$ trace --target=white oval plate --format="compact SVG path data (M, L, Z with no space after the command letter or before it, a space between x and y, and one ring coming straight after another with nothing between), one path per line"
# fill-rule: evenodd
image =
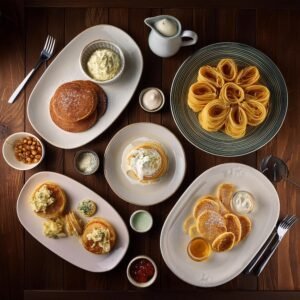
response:
M81 33L70 42L57 56L46 70L36 85L29 98L27 109L28 118L35 131L49 143L59 148L67 149L71 149L79 147L89 142L105 131L115 120L125 108L131 99L141 77L143 66L143 60L141 52L138 46L130 36L119 28L109 25L97 25L86 30ZM117 44L123 51L125 58L125 67L124 72L119 79L112 83L101 86L106 92L108 99L108 104L106 113L102 116L94 126L88 130L80 133L72 133L62 130L54 124L50 116L49 109L50 100L56 89L63 83L75 80L85 80L89 79L83 73L80 68L80 54L84 47L91 42L98 39L102 39L111 41Z
M241 273L270 235L275 226L279 216L280 205L278 195L274 187L268 179L261 173L255 169L246 165L235 163L225 163L209 169L196 178L180 198L169 214L162 229L160 240L161 252L164 260L173 273L182 280L190 284L201 287L213 287L226 283ZM242 242L230 251L222 253L212 253L212 255L206 262L195 262L189 258L186 249L190 239L183 231L182 226L184 219L190 214L196 199L205 194L209 194L214 193L216 186L223 182L230 182L236 185L238 190L245 190L251 192L254 196L256 200L256 209L249 216L252 221L253 228L248 237Z
M116 210L110 204L97 194L80 183L66 176L52 172L40 172L30 177L20 192L17 203L17 214L20 221L23 226L33 237L50 250L67 261L76 266L85 270L93 272L105 272L110 270L117 266L124 256L129 245L129 236L127 228L124 222ZM68 199L68 206L70 210L77 211L77 207L79 202L84 199L90 199L97 203L97 210L95 217L103 217L109 221L115 228L117 235L117 242L111 253L106 255L99 255L88 252L81 244L79 238L73 236L57 239L52 239L43 235L43 225L44 219L37 216L32 210L29 201L29 199L35 187L46 181L51 181L59 184L66 194ZM85 218L78 214L86 223L90 218Z
M112 190L122 199L130 203L142 206L154 205L163 201L170 197L177 189L180 185L185 175L186 164L184 150L176 136L163 126L151 123L136 123L127 126L116 133L109 143L105 151L104 158L104 174ZM128 179L121 169L122 159L123 152L129 144L139 138L153 140L159 142L164 148L169 158L169 169L162 179L156 183L144 185L134 184Z

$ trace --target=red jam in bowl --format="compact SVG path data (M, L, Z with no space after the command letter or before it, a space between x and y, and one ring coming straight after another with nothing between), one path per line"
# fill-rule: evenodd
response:
M133 261L130 267L129 271L131 276L136 282L141 283L145 283L149 281L154 275L155 271L153 264L148 260L143 258Z

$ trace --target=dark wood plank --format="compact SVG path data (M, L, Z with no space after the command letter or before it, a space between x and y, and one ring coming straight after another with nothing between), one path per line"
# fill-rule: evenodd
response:
M291 11L270 11L258 10L257 37L257 46L273 59L278 66L286 80L289 91L289 107L285 122L277 135L274 139L258 152L258 157L259 161L265 156L271 154L278 156L287 162L295 176L299 175L299 159L298 155L299 147L298 139L299 125L298 118L300 112L300 108L297 99L299 92L299 79L296 75L300 67L297 59L295 59L299 50L299 43L291 42L299 32L299 14ZM259 281L261 289L271 290L276 289L299 289L300 284L298 272L294 270L299 263L299 254L297 254L299 246L299 224L297 224L291 233L287 235L272 259L266 268ZM281 207L281 215L290 214L299 214L299 205L297 199L297 195L299 198L299 190L295 190L294 186L282 182L277 185L277 190L279 194Z
M207 300L254 300L252 299L261 300L280 300L284 299L293 300L298 300L300 297L300 292L242 292L240 291L224 292L209 290L198 290L190 291L183 290L179 291L171 291L173 290L155 292L147 291L149 292L138 291L125 293L109 291L84 291L80 292L46 291L25 291L25 295L24 300L48 300L52 299L61 300L59 299L68 300L77 300L81 299L90 300L99 298L103 300L128 299L142 299L146 300L157 299L170 299L174 300L185 299L195 299L199 298Z

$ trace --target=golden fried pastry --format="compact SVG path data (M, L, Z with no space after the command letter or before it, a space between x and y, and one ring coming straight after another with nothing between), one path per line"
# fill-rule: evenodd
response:
M69 236L74 236L72 235L79 236L82 234L83 229L83 225L81 219L77 216L75 212L72 211L65 215L65 218L66 230Z
M205 210L198 216L197 221L197 228L200 235L202 237L207 240L211 242L218 236L223 233L226 232L226 223L224 218L218 213L212 210Z
M241 87L236 84L232 82L228 82L224 84L220 91L220 96L219 94L220 99L222 99L229 105L233 104L237 104L243 101L245 97L244 91Z
M215 201L210 199L206 199L202 197L196 202L196 203L193 209L193 217L196 219L203 211L208 210L212 210L216 212L220 212L218 211L220 210L218 202Z
M225 232L223 233L216 237L217 238L213 241L212 246L213 251L220 252L222 252L227 251L232 249L235 243L235 237L233 233L231 232Z
M30 199L30 203L34 212L41 217L50 219L55 219L62 215L64 211L66 204L67 200L66 196L64 192L60 187L60 186L55 183L51 182L44 182L35 189Z
M133 148L129 153L127 159L127 175L133 179L139 182L144 183L149 183L157 181L163 176L164 176L168 168L169 160L167 155L165 151L161 145L155 142L150 141L141 144Z
M262 104L266 107L268 106L269 101L270 97L270 93L269 89L265 86L264 85L254 84L256 85L249 86L245 88L245 99L248 100L254 100Z
M237 105L232 107L231 107L228 115L225 122L225 128L224 132L231 137L236 139L245 136L247 127L248 121L247 115L245 111L241 106Z
M94 218L86 224L84 231L82 235L82 243L85 249L90 252L97 254L106 254L110 252L113 248L116 242L117 238L116 232L111 224L107 221L101 218Z
M194 238L198 236L199 236L199 231L198 233L197 225L195 224L193 225L191 225L188 230L188 234L190 238Z
M217 66L217 69L227 83L229 81L234 81L237 75L238 71L236 63L235 64L234 60L227 58L220 60Z
M233 184L229 183L223 183L219 185L218 185L216 193L217 194L217 198L222 202L225 207L229 210L231 209L230 203L232 198L235 191L235 187Z
M205 66L203 66L199 69L198 74L197 81L200 82L207 82L213 85L218 88L221 88L224 84L224 79L221 74L217 71L217 69L207 65Z
M247 216L243 215L242 216L238 216L239 219L241 224L241 240L242 240L248 235L252 228L252 224L250 219Z
M217 90L216 87L211 84L207 82L196 82L190 86L188 94L188 106L195 112L199 112L212 100L214 100L218 98Z
M188 234L189 228L194 225L195 225L195 219L193 215L190 215L184 220L183 225L183 231L187 234Z
M201 261L205 260L210 256L211 252L211 247L209 243L205 240L199 237L192 239L189 243L187 249L188 254L190 257L192 259L196 261Z
M260 76L259 70L254 66L249 66L239 71L239 72L236 78L235 83L239 85L244 88L253 85L259 80Z
M242 230L241 225L239 218L235 215L231 213L229 213L223 216L226 222L226 227L228 232L232 232L233 233L235 237L235 241L234 244L238 244L241 239L241 234Z
M267 115L267 111L265 106L261 103L257 101L253 100L246 100L248 101L244 101L241 105L245 112L247 116L247 119L248 125L255 126L257 126L262 123L265 119Z
M210 132L215 132L221 129L224 125L230 108L221 100L212 100L207 104L199 114L198 117L199 122L203 129Z
M49 108L50 110L50 116L55 124L62 129L71 132L82 132L92 127L101 116L105 113L107 105L107 98L105 93L101 87L90 81L77 80L77 81L68 82L61 85L55 92L51 99Z

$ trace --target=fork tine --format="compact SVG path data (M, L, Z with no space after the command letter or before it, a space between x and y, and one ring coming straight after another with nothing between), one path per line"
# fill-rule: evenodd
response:
M51 39L53 39L51 47L49 51L49 55L52 55L55 45L56 40L53 38Z
M49 44L51 36L49 35L48 34L43 50L47 51L46 50Z
M292 216L288 215L285 215L287 216L280 222L279 227L283 229L286 229L287 227L287 225Z
M53 41L53 37L51 35L50 37L50 41L47 49L46 52L49 53L51 49Z
M288 225L289 229L297 220L297 218L294 214L290 220L289 220Z
M295 220L297 219L295 215L291 215L293 216L289 216L289 217L283 225L282 228L284 229L288 229L290 228L290 224Z

